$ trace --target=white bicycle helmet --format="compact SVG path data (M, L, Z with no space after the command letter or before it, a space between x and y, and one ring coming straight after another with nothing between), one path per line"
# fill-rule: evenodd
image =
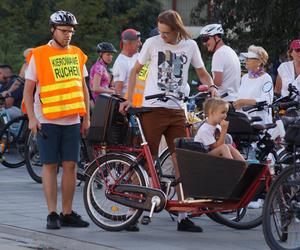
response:
M66 26L74 26L78 25L78 23L74 15L71 13L67 11L59 10L51 15L50 18L49 22L51 26L55 26L59 25Z
M210 36L219 35L223 35L224 33L224 31L221 24L210 24L205 26L201 29L200 33L200 37Z

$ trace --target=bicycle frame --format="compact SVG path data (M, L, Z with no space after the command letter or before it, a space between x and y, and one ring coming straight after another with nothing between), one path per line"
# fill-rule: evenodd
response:
M261 184L265 184L267 190L269 189L270 183L272 177L269 171L268 165L266 163L260 173L247 189L247 190L240 200L219 200L205 199L196 200L184 199L182 183L179 183L181 194L184 200L167 200L165 209L170 212L172 211L183 212L191 212L200 214L230 210L242 208L247 206L254 196ZM141 144L141 148L135 148L123 146L97 146L94 148L98 151L99 149L111 152L121 152L127 154L134 153L138 154L134 158L137 164L145 159L148 166L148 170L152 181L152 188L161 190L160 182L156 170L151 152L143 132L142 126L139 117L135 115L142 140ZM140 199L141 197L134 194L127 194L116 191L113 189L119 184L119 180L114 180L116 181L114 185L104 184L110 193L113 193L124 197ZM100 174L104 180L104 173L98 164ZM129 170L119 177L120 181L128 172ZM100 156L105 158L105 155Z

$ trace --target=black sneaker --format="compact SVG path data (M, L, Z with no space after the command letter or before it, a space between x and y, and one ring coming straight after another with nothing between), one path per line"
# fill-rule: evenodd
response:
M138 222L135 223L131 225L126 228L126 231L134 232L138 232L140 230L138 226Z
M59 215L55 212L51 212L47 217L47 223L46 228L49 229L60 229L61 226L60 221Z
M71 214L62 215L64 214L60 213L60 220L61 226L70 227L88 227L89 225L89 223L83 220L80 215L79 216L76 212L72 211Z
M177 228L178 231L195 232L203 232L203 229L199 226L195 225L192 221L187 218L184 219L179 222L181 223L178 223Z

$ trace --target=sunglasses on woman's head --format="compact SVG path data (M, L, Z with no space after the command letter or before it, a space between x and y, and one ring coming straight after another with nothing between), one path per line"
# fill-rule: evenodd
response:
M207 36L203 36L202 38L201 36L201 41L204 43L206 43L209 39L211 37Z

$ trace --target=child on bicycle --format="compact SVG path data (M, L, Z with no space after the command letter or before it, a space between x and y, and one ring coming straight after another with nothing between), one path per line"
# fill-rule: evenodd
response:
M225 144L225 139L227 132L229 122L225 120L227 116L227 114L229 107L229 103L219 98L211 98L206 100L204 104L204 112L206 119L203 125L199 128L195 137L194 141L202 143L210 155L223 157L236 160L245 161L243 157L239 152L239 151L229 144Z

